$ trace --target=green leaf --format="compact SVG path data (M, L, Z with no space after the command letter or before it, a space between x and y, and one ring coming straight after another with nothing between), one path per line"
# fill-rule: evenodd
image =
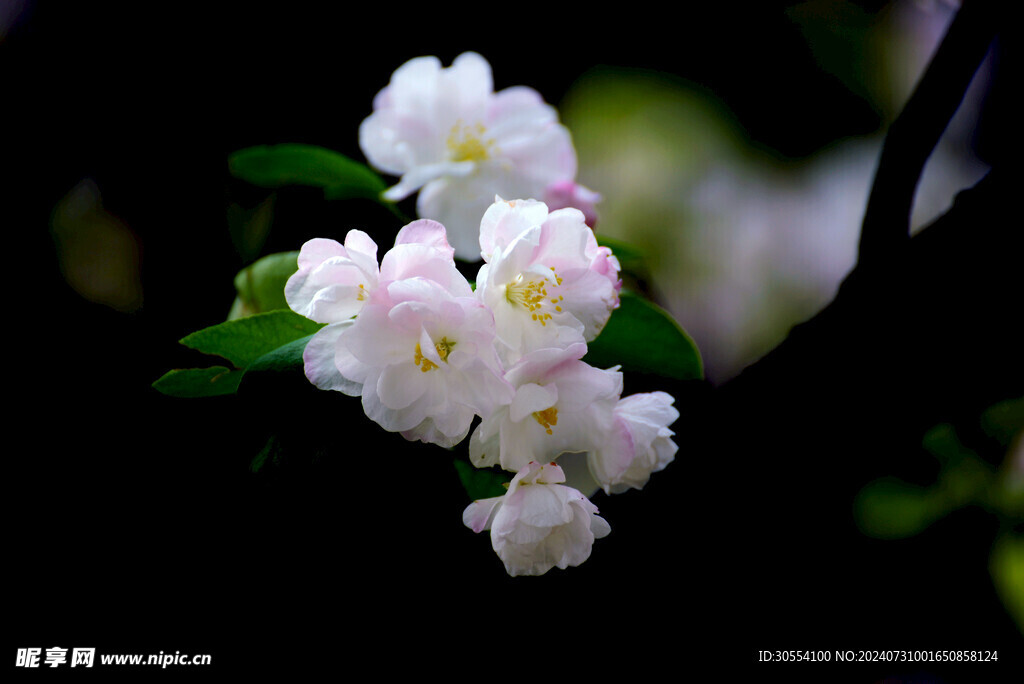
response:
M472 500L477 500L499 496L503 496L506 492L506 487L513 477L509 473L495 469L479 469L462 459L455 459L454 465L464 489Z
M270 192L255 206L245 206L236 202L230 202L226 209L226 217L229 234L237 251L245 263L250 263L259 257L273 226L277 192Z
M243 369L257 359L292 341L313 334L323 326L289 310L285 309L255 315L218 324L188 335L180 341L183 345L204 353L219 356L231 362L236 368Z
M596 235L598 243L603 246L609 247L622 266L626 263L642 263L646 258L645 254L642 249L634 245L618 239L603 235Z
M254 457L250 464L250 472L254 473L258 473L269 463L273 464L279 462L281 458L280 451L279 439L277 435L271 434L261 451Z
M997 538L992 550L990 560L990 572L996 589L1004 605L1023 632L1024 630L1024 537L1006 531Z
M299 252L295 251L268 255L256 261L240 271L233 281L238 294L228 320L241 318L255 314L289 308L283 292L287 281L298 269L297 260Z
M598 244L609 247L619 263L620 267L619 276L626 285L635 288L643 289L645 283L651 278L648 266L648 260L645 252L639 246L617 239L602 235L597 235Z
M986 410L982 416L982 426L985 432L1004 445L1009 446L1017 435L1024 431L1024 397L1000 402Z
M229 156L229 168L232 175L260 187L273 189L291 185L297 185L323 188L326 199L368 198L384 203L380 195L387 187L384 181L367 166L332 150L312 145L290 143L267 146L256 146L236 151Z
M694 342L667 311L635 294L624 290L620 295L620 307L614 311L609 321L596 340L590 343L584 360L594 366L605 367L621 365L623 371L639 372L679 380L701 379L703 375L702 359Z
M200 369L178 369L170 371L153 383L153 387L162 393L170 396L194 398L232 394L236 391L244 371L230 369L223 366L215 366L210 368Z
M246 368L245 372L249 373L269 371L278 372L285 372L303 367L303 353L306 346L313 335L311 334L289 342L261 356L255 360Z
M884 539L898 539L913 536L921 532L937 519L948 513L950 508L942 497L933 490L918 487L894 478L885 478L866 485L858 495L854 503L854 516L858 526L864 533L872 537Z
M944 468L949 468L968 460L977 459L977 454L962 443L953 425L948 423L941 423L929 429L922 439L922 446L939 460Z

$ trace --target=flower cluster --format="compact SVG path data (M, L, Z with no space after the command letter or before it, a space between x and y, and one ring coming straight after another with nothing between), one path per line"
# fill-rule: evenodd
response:
M591 227L596 217L594 205L601 197L576 183L577 159L568 130L559 123L557 112L533 89L521 85L494 92L491 66L481 55L470 52L458 56L446 69L435 56L414 58L397 69L386 87L374 98L373 113L362 122L359 133L360 146L369 163L381 172L401 177L384 195L388 200L399 201L417 192L417 213L421 217L439 220L446 226L458 257L476 259L476 230L480 217L494 196L542 198L553 207L573 207L583 210Z
M408 438L451 448L467 437L475 418L481 419L469 440L470 460L478 467L498 467L515 474L505 496L475 502L466 510L463 521L475 531L491 530L492 545L510 574L536 574L581 563L589 556L593 541L610 529L579 487L615 492L643 486L649 476L672 460L676 449L669 426L679 417L671 396L660 392L622 397L623 377L619 370L594 368L583 360L589 342L596 338L619 303L619 262L608 248L599 246L583 212L572 207L551 211L543 201L495 199L478 223L480 266L475 289L457 269L444 225L424 218L405 226L377 265L377 246L363 231L350 230L343 245L328 239L312 239L301 248L297 271L286 284L285 295L291 309L325 325L309 342L304 353L305 374L318 387L360 397L365 414L385 429ZM570 487L557 459L564 454L586 454L587 481Z

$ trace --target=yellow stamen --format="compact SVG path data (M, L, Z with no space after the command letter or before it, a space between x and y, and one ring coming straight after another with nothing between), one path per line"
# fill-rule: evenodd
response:
M494 149L495 140L491 138L485 139L486 129L481 123L474 126L465 126L459 121L452 128L447 139L447 146L451 160L456 162L467 161L479 162L489 159Z
M522 273L518 275L514 281L506 285L505 290L506 299L511 303L521 306L531 313L531 320L538 322L541 326L546 326L546 321L552 319L552 314L543 310L549 304L556 304L562 300L562 296L549 298L548 287L557 287L562 281L552 267L552 274L555 279L555 284L543 278L535 280L527 280ZM555 312L561 312L561 307L555 307Z
M422 356L421 346L417 342L415 349L414 364L421 367L421 371L424 373L437 368L438 366L428 359Z
M442 361L447 362L447 359L451 350L455 345L455 342L449 342L446 337L442 337L441 341L435 344L435 349Z
M540 425L545 428L545 432L549 435L553 435L552 426L557 426L557 416L558 412L556 407L552 406L542 411L535 412L532 414Z
M438 365L422 355L421 345L417 343L415 349L414 364L420 367L421 371L424 373L438 368ZM446 362L451 350L456 344L454 341L448 341L446 337L442 337L441 341L435 344L435 350L442 361Z

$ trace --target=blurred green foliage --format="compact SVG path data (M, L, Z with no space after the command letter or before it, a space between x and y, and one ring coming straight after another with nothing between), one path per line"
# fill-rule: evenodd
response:
M990 573L1004 604L1024 631L1024 540L1018 531L1024 520L1024 398L1002 401L988 409L979 417L979 425L990 440L981 452L964 445L953 425L941 424L928 431L922 440L923 448L938 461L939 473L934 484L922 487L889 477L870 483L863 488L854 502L854 517L863 534L880 539L900 539L920 534L932 523L966 506L978 506L999 518L1001 530L993 546L990 558Z

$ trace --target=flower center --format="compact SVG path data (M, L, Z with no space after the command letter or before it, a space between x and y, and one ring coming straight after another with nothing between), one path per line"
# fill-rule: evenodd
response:
M565 298L561 296L549 296L548 287L555 288L561 284L562 280L552 267L553 283L543 278L535 280L524 278L523 274L519 274L513 282L507 284L505 288L505 296L509 302L523 307L531 313L531 319L546 327L546 321L552 318L552 313L546 310L553 308L555 312L562 312L560 302Z
M487 129L480 123L473 126L463 126L460 120L452 128L447 139L447 146L451 160L455 162L470 161L478 162L486 160L490 157L494 147L495 140L491 138L483 139Z
M545 428L545 432L549 435L553 435L552 426L557 425L557 416L558 412L556 407L552 406L544 410L535 412L532 414L535 419L541 426Z
M417 343L415 349L414 364L420 368L424 373L438 368L438 365L422 355L421 345ZM454 341L448 341L446 337L442 337L440 342L435 343L435 349L441 360L447 363L447 359L451 350L456 344Z

